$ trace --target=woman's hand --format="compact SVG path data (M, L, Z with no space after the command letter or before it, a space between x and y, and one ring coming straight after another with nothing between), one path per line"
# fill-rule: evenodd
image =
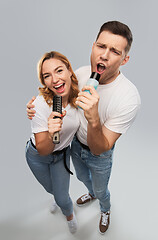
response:
M49 117L48 120L48 131L51 137L53 137L54 133L57 132L61 131L63 122L63 118L66 114L66 111L63 111L61 115L59 112L52 112Z

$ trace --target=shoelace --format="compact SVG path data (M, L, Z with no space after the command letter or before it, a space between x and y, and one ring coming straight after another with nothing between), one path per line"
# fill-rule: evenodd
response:
M102 215L102 220L101 225L102 225L106 226L108 222L108 220L109 214L108 216L109 212L105 213L100 214Z
M91 199L91 196L87 194L82 197L81 198L81 199L83 202L88 199Z

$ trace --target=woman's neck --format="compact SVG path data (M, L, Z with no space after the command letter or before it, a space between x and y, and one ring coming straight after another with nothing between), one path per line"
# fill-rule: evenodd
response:
M68 104L68 99L62 99L62 105L65 109Z

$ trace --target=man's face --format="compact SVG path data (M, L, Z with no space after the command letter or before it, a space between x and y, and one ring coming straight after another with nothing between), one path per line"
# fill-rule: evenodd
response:
M129 56L126 56L125 49L127 45L127 40L123 37L122 36L113 34L108 31L103 31L100 35L96 42L93 44L91 56L91 66L92 72L97 72L101 74L101 76L99 82L100 84L104 84L112 82L118 75L120 66L126 64L129 59Z

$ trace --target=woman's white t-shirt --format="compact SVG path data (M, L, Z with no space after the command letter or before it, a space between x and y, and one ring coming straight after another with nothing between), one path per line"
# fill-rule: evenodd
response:
M60 143L55 145L54 151L61 150L66 147L70 144L77 130L78 130L79 124L78 110L74 108L69 104L66 107L61 110L66 110L66 114L63 119L63 121L62 130L59 132L60 136ZM34 144L36 145L35 140L34 133L45 132L43 131L48 131L48 118L50 115L52 111L52 107L49 107L49 106L41 95L38 95L34 102L33 103L35 106L35 108L34 108L36 112L35 117L31 120L31 124L32 134L31 138Z

